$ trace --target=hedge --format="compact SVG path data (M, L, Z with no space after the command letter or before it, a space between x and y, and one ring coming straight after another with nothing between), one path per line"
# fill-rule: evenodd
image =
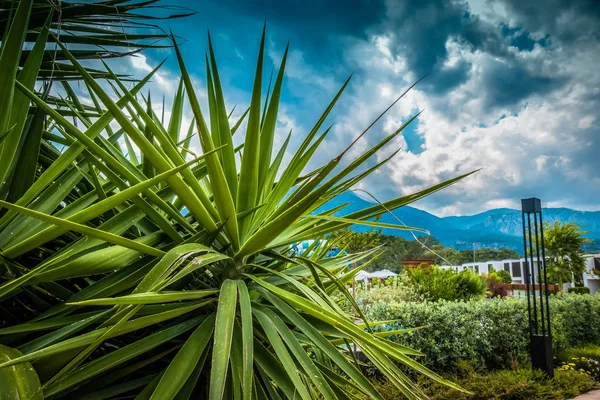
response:
M580 287L569 287L568 289L568 293L579 294L590 294L590 291L588 287L582 286Z
M513 368L521 364L529 363L527 308L526 300L507 298L482 301L421 303L407 302L379 302L364 310L370 321L394 320L398 322L378 326L376 330L392 330L418 327L422 328L391 337L389 339L421 350L425 355L421 362L437 371L452 371L459 360L469 360L478 368L486 369ZM588 344L600 344L600 296L564 294L551 296L550 309L554 352L558 359L571 348Z

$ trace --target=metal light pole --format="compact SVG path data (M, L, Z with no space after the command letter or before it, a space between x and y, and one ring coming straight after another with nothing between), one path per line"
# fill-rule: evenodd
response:
M524 249L525 260L524 269L527 297L528 315L530 339L530 350L532 366L547 373L550 378L554 376L551 332L548 297L548 289L542 215L541 200L537 198L521 199L522 207L522 214Z

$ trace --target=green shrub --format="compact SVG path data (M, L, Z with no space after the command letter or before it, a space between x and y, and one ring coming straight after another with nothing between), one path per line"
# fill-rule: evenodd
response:
M589 288L584 286L579 287L575 286L577 287L569 287L568 289L568 293L579 294L590 294L590 292Z
M435 370L451 370L459 360L471 360L480 368L508 368L527 360L527 345L528 327L524 302L511 299L506 301L495 300L489 301L454 302L378 304L373 306L367 316L373 320L384 320L397 319L397 322L378 327L380 330L395 329L410 327L423 327L421 329L403 334L394 339L405 345L410 344L424 353L423 363Z
M410 301L421 301L422 299L411 287L401 286L396 287L390 286L381 286L366 290L357 288L357 302L365 312L375 305L383 303L386 304ZM342 305L344 309L352 312L353 308L347 298L343 297L338 303Z
M592 359L600 361L600 346L592 345L588 345L586 346L569 349L567 353L567 358L563 361L565 361L574 357L583 357Z
M550 314L552 318L551 322L553 325L553 336L562 333L565 337L564 349L559 349L566 351L568 348L579 347L589 344L600 344L600 296L586 294L582 295L563 294L563 295L552 296L550 302ZM559 327L559 319L562 320Z
M396 320L396 322L378 326L377 330L382 331L413 327L423 327L420 329L389 338L402 344L419 349L424 353L423 363L437 371L451 371L459 360L471 360L477 368L484 369L512 368L529 362L528 347L529 337L527 315L527 302L522 299L507 298L484 301L407 303L403 302L381 302L372 304L366 313L369 320ZM600 296L565 294L551 297L550 308L555 356L560 360L564 359L569 349L589 343L600 343Z
M501 370L484 374L477 372L472 364L468 362L462 362L457 365L457 372L452 378L459 382L463 388L471 393L465 393L454 390L444 390L442 386L434 383L424 385L425 393L433 400L439 399L458 400L510 400L514 399L543 400L560 400L571 397L594 388L594 381L588 375L574 371L555 370L555 377L552 381L542 372L529 367L512 370Z
M434 266L432 267L408 269L405 282L408 286L412 286L418 294L431 301L448 300L448 301L467 300L485 297L487 290L487 284L485 280L477 274L468 270L458 273L453 270L447 270Z
M438 384L423 379L419 382L431 400L511 400L516 399L539 400L561 400L573 397L581 393L591 390L595 384L593 379L586 374L575 371L556 370L554 379L548 379L541 371L524 368L516 370L502 370L484 374L477 372L470 363L459 363L457 373L449 378L460 384L468 393L451 390ZM387 399L403 398L396 388L387 381L376 381L377 390Z
M512 278L509 272L504 270L500 270L500 271L495 272L502 282L506 284L511 284L512 282Z

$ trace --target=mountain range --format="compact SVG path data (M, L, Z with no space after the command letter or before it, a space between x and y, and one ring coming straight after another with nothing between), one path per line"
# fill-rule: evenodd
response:
M521 253L523 248L523 236L520 210L505 208L492 209L475 215L438 217L428 212L409 206L404 206L394 211L394 215L406 225L426 229L433 236L446 246L452 246L458 249L467 249L488 247L496 249L502 247L512 248ZM544 222L553 222L557 220L564 222L575 222L587 231L587 237L596 243L585 248L590 251L600 249L600 211L580 211L567 208L542 208ZM344 204L349 204L335 215L341 216L376 204L365 200L351 192L345 192L329 201L320 211ZM383 233L389 235L401 236L411 240L413 237L410 232L384 228ZM379 221L388 223L399 224L397 220L389 213L385 213ZM364 231L370 228L363 226L355 226L357 230Z

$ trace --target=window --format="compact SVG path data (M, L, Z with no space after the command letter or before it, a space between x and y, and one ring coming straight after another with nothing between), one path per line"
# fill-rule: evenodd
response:
M521 274L520 262L512 262L512 276L515 277L519 277L523 276Z
M510 272L509 263L504 263L504 269L506 272Z
M475 272L479 273L479 265L476 265L474 266Z

